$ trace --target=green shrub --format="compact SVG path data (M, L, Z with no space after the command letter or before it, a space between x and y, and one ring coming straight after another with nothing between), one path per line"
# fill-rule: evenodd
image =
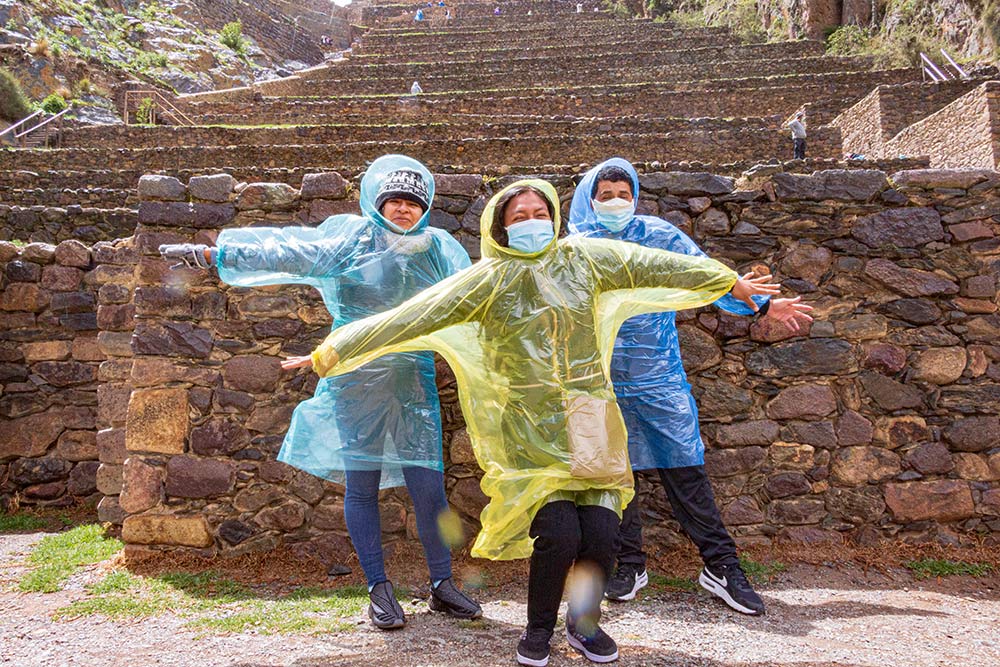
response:
M152 99L147 97L141 100L136 111L136 122L140 125L152 125L154 118L154 103Z
M55 114L60 112L66 109L68 105L64 97L56 92L46 97L41 104L41 108L48 113Z
M238 20L225 24L219 34L221 43L240 54L244 53L247 44L245 39L242 34L242 22Z
M4 68L0 68L0 118L9 122L15 122L30 114L32 109L31 105L21 88L18 80L11 72Z

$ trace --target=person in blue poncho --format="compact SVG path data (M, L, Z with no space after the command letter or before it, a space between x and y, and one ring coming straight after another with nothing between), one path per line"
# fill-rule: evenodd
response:
M378 502L379 489L406 485L414 504L418 530L432 579L431 608L465 619L481 616L481 607L453 584L450 552L439 531L439 519L447 509L443 475L441 421L433 355L429 352L391 354L351 373L319 380L314 396L296 407L278 459L314 475L345 484L344 514L349 533L368 583L371 601L369 615L377 628L402 628L406 619L385 573ZM189 244L163 246L160 253L208 268L216 267L223 282L245 287L278 284L307 284L319 290L333 318L333 328L393 308L414 295L470 265L468 254L448 232L428 226L435 184L429 171L417 161L401 155L385 155L372 163L360 183L360 215L335 215L315 228L301 227L223 229L214 248Z
M611 363L612 380L628 433L628 448L632 470L657 470L678 522L699 549L705 565L699 577L700 584L739 612L756 615L764 613L764 606L740 567L735 544L722 521L704 466L704 446L699 432L697 409L681 360L674 311L636 316L626 321L619 331ZM589 170L575 190L568 223L570 234L621 240L688 255L706 256L686 234L659 217L634 214L639 179L631 163L615 157ZM620 530L621 546L616 569L606 589L606 597L617 601L631 600L648 581L642 544L638 496L624 510ZM756 296L760 313L777 319L794 331L810 319L808 306L800 303L798 298L769 300ZM727 294L714 303L720 308L734 314L753 315L751 307Z

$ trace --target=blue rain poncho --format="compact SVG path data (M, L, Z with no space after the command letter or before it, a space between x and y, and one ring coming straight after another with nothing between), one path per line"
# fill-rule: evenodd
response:
M619 329L611 362L611 376L628 432L628 446L631 465L634 470L704 465L704 447L699 428L697 407L682 364L675 312L657 312L631 317ZM698 257L708 257L687 235L665 220L653 216L637 215L619 232L612 232L598 222L593 208L591 193L597 173L606 166L618 166L630 174L636 203L639 191L637 174L629 161L613 157L587 172L575 190L567 225L571 234L632 242L640 245ZM722 310L739 315L750 315L754 312L743 302L728 293L713 303ZM759 306L767 301L767 297L754 296Z
M428 186L429 200L434 198L433 178L423 165L406 156L386 155L373 162L361 182L360 205L363 216L347 214L330 217L316 228L300 227L226 229L219 234L216 264L223 282L246 287L279 284L307 284L318 289L333 319L334 328L388 309L471 264L465 249L448 232L428 226L429 209L412 229L405 233L374 209L375 197L386 174L402 168L420 172ZM417 466L443 471L440 409L433 355L429 352L391 354L350 374L319 380L314 397L297 405L277 459L322 478L343 483L343 471L382 469L381 488L404 485L401 466Z
M500 559L525 558L533 552L529 529L536 512L549 501L568 500L580 505L599 505L620 513L634 493L625 432L608 371L615 333L624 320L639 313L706 305L731 289L737 277L733 271L712 259L688 257L632 244L577 237L552 241L539 252L528 253L501 246L489 234L496 205L507 191L524 183L540 189L555 207L554 227L559 229L558 196L554 188L543 180L513 183L496 194L481 214L482 260L389 311L337 328L312 355L316 371L323 377L350 372L393 352L433 349L443 355L456 374L461 404L477 461L484 472L480 487L491 500L480 516L483 527L472 548L473 556Z

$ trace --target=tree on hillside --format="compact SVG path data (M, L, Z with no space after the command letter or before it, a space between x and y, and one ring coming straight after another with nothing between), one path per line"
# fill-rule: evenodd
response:
M0 68L0 119L13 123L23 118L31 113L32 109L30 102L24 93L17 78L5 68Z

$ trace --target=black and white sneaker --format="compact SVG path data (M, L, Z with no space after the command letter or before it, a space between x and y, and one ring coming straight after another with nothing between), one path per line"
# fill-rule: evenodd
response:
M599 627L595 625L592 632L586 633L580 632L573 621L567 616L566 623L566 634L569 645L581 653L589 660L596 663L607 663L615 661L619 658L617 643Z
M461 619L474 619L482 616L482 609L480 605L465 594L455 586L451 577L439 583L436 587L432 586L429 606L431 610L442 612Z
M613 601L628 601L634 599L638 591L648 584L648 575L644 567L629 563L624 563L619 565L608 582L605 593L606 598Z
M764 615L765 609L763 601L753 589L739 563L733 563L721 567L714 571L706 565L699 576L699 582L701 586L724 601L728 606L741 613L751 615Z
M523 632L516 650L516 659L518 664L530 667L544 667L548 664L550 651L550 640L552 635L551 631L529 629Z
M370 619L376 627L385 630L402 628L406 621L404 612L395 597L392 583L385 581L375 585L369 593L370 603L368 611Z

